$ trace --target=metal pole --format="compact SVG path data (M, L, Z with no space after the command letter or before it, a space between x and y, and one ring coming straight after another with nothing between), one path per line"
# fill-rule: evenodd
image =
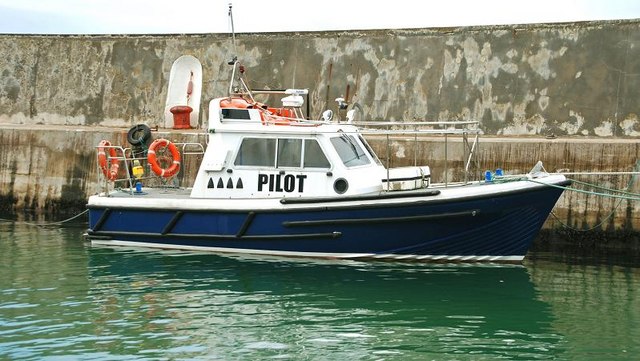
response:
M386 138L387 158L387 193L390 189L390 175L389 171L390 163L390 148L389 135L387 132Z
M448 137L446 133L445 134L445 147L444 151L445 157L445 187L449 186L448 185Z
M415 128L416 132L414 135L414 167L417 166L417 146L418 148L417 141L417 127Z
M229 10L228 14L230 21L231 24L232 40L234 51L234 55L237 55L236 46L235 33L233 20L232 9L232 3L229 3Z
M463 133L462 137L463 139L463 160L468 158L467 157L468 145L468 138L466 133ZM468 174L466 164L465 166L464 179L464 183L466 184L468 180Z

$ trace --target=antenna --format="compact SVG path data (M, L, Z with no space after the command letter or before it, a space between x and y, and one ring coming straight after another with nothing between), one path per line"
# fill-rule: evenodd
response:
M255 101L251 92L251 91L243 79L244 71L245 71L244 67L238 62L234 23L233 22L232 3L229 3L229 9L228 13L231 29L232 36L233 48L234 53L232 59L227 63L233 66L231 77L231 81L229 87L229 98L231 98L234 93L238 93L238 91L234 91L234 85L236 77L236 69L238 68L239 73L237 81L239 82L244 91L249 97L251 100L251 104L255 103Z
M232 59L227 63L233 66L229 88L229 97L230 99L234 91L233 90L234 82L236 70L237 58L237 51L235 37L235 33L233 21L232 7L232 3L227 4L229 7L228 14L232 37L233 53Z
M236 59L237 53L236 45L235 32L233 20L232 7L232 3L229 3L229 9L228 13L231 29L232 36L232 40L234 52L234 60Z

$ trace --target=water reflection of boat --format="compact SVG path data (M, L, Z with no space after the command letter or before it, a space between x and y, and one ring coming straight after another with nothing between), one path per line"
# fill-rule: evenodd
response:
M548 305L553 314L552 326L556 333L562 334L569 345L563 355L566 360L627 360L636 359L640 351L640 270L636 259L633 267L626 267L603 263L604 259L598 260L590 259L565 259L561 262L542 259L529 261L529 267L532 281L536 286L539 299Z
M417 349L430 346L433 353L477 352L481 355L539 355L553 352L558 338L549 329L551 315L547 304L538 300L526 268L519 266L498 266L430 265L345 261L276 260L267 258L225 257L203 254L152 252L98 248L91 250L91 277L105 296L131 298L133 293L152 294L156 317L171 319L171 329L186 335L195 334L217 344L216 338L229 339L234 332L256 328L251 332L290 333L288 329L294 329L302 339L336 339L344 336L386 338L384 331L395 335L390 347ZM126 280L125 284L119 284L116 280Z

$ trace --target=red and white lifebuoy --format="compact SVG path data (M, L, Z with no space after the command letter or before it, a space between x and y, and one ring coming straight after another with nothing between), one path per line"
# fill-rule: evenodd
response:
M104 175L108 180L113 181L117 178L117 174L120 166L119 161L116 157L116 152L115 148L111 148L110 142L106 140L101 140L98 146L98 153L97 157L99 166L102 171ZM108 161L106 151L110 152L109 153L109 159ZM108 166L109 160L111 164L110 167ZM105 150L105 147L110 147Z
M153 141L149 148L147 158L152 171L157 175L166 178L173 176L178 173L180 169L180 165L181 157L179 152L177 148L174 144L167 140L161 138ZM172 159L172 163L170 167L166 168L162 168L159 164L156 154L156 150L163 147L167 147L171 153Z

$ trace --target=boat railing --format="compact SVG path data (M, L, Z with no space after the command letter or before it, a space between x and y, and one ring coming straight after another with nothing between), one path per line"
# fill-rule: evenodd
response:
M106 160L105 166L110 170L110 165L117 161L118 166L118 171L115 179L112 180L115 188L115 184L120 184L124 182L129 182L129 187L132 188L133 184L130 177L124 178L119 178L118 175L123 173L119 168L122 164L124 167L124 174L131 174L127 154L127 150L130 154L131 149L115 145L100 145L95 147L99 155L99 149L103 149L105 154ZM98 177L99 175L99 182L102 191L105 195L109 195L109 186L110 180L104 173L99 161L96 162ZM115 156L111 156L109 149L115 150Z
M461 137L463 150L464 173L464 178L462 182L466 184L472 179L473 173L479 171L479 164L476 156L478 149L479 137L482 132L478 127L479 121L431 121L405 122L361 121L355 121L349 123L359 127L359 133L363 135L376 136L382 136L386 138L386 162L387 170L390 166L391 152L391 137L413 135L414 150L413 163L417 167L418 159L418 141L420 136L440 136L444 137L444 186L450 185L449 172L449 140L451 136ZM475 165L475 169L471 168Z
M162 187L169 187L174 188L178 187L177 180L177 176L182 173L182 178L188 178L186 174L189 170L183 165L188 158L184 156L192 156L203 155L206 149L201 143L185 142L174 143L180 150L182 157L180 171L175 175L169 178L163 178L154 174L149 166L146 151L140 152L131 148L111 145L98 147L105 149L107 160L107 166L116 160L122 169L118 171L116 178L111 181L104 175L99 163L97 164L98 172L100 179L101 190L105 195L109 195L109 191L115 189L119 189L132 194L136 191L136 182L156 181ZM135 177L132 170L137 160L144 169L143 175ZM114 149L117 156L111 157L107 149ZM170 182L174 182L173 186L168 185ZM109 186L112 181L113 186Z
M204 154L205 150L204 146L200 143L196 143L189 142L185 143L174 143L178 146L181 146L181 153L184 155L200 155ZM192 150L187 151L187 148L192 148Z

